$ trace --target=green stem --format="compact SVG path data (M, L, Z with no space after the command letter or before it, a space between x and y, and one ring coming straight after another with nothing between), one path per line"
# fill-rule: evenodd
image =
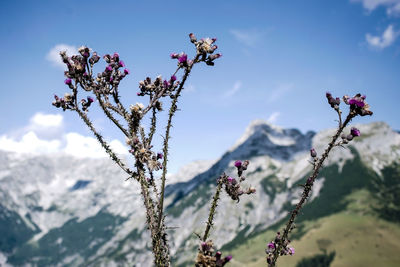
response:
M205 243L209 235L209 232L211 228L213 225L214 216L216 212L217 205L219 198L220 193L222 189L223 184L223 180L221 176L218 180L216 191L214 195L213 199L209 213L208 219L206 227L202 240ZM223 177L225 175L224 173Z
M335 135L333 136L331 141L319 160L317 162L313 172L311 176L309 177L310 181L304 186L304 190L302 194L302 197L296 207L292 212L289 220L285 228L282 236L280 240L276 249L275 249L271 264L268 266L275 266L277 260L280 255L280 253L284 246L285 241L288 240L288 235L292 228L294 223L295 219L299 213L305 202L307 200L312 189L313 184L319 173L321 167L322 167L323 163L328 156L332 148L335 146L336 142L343 130L352 119L354 115L351 111L342 125L340 125Z

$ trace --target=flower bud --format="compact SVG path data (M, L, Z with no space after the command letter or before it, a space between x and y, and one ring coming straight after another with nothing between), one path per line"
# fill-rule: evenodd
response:
M67 79L63 82L67 85L71 85L72 84L72 80L69 78Z
M312 156L314 159L317 155L317 153L313 147L310 151L311 158Z
M187 54L183 53L181 53L178 58L178 62L181 63L186 63L187 61Z
M113 55L112 59L116 62L120 61L119 60L119 55L116 51Z
M361 135L360 130L354 127L352 128L351 129L350 134L355 137L358 136L360 136Z
M192 43L195 43L197 40L196 36L192 33L189 34L190 40Z
M112 67L111 65L108 65L105 69L106 72L111 72L113 68Z
M228 262L233 258L232 255L229 255L225 257L224 260L225 263Z
M354 136L350 134L346 136L346 138L349 142L350 141L352 140Z
M118 62L118 66L121 67L125 67L125 65L124 60L123 62L122 60Z
M107 62L105 63L110 63L111 61L111 56L108 54L107 54L103 56L103 59Z

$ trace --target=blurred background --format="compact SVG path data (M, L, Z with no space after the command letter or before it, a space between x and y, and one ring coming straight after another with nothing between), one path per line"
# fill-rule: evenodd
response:
M82 45L90 47L101 56L118 52L131 73L119 85L123 104L146 103L147 99L137 96L139 81L148 77L168 77L176 70L176 61L169 58L171 53L183 51L193 58L195 51L187 35L192 32L198 37L217 37L218 52L223 55L214 66L196 65L186 84L174 121L171 140L167 215L171 226L192 225L190 229L170 233L175 266L189 266L198 245L193 231L201 232L207 214L208 200L213 191L215 179L223 171L232 172L233 160L251 159L248 183L257 188L257 196L246 198L237 207L225 196L213 239L218 241L218 247L234 256L232 263L238 266L263 266L265 246L283 224L299 193L297 185L302 183L310 170L308 151L312 145L322 151L336 125L337 116L327 103L325 94L328 90L335 96L365 94L374 116L355 119L363 135L346 150L338 150L328 163L308 209L294 235L294 244L301 249L295 256L282 259L284 266L318 266L314 261L333 266L366 266L374 262L383 266L398 266L400 245L399 206L400 115L397 101L400 97L400 0L273 1L5 1L0 2L0 28L2 53L0 114L0 265L67 266L123 266L127 265L150 266L151 258L143 219L139 215L142 205L137 190L112 163L75 113L56 109L51 104L55 94L61 96L70 90L64 83L64 67L58 53L65 49L70 56ZM128 155L124 138L102 114L100 110L93 108L88 112L95 125L120 155ZM161 150L162 130L155 140L155 150ZM102 60L95 67L100 73L105 65Z

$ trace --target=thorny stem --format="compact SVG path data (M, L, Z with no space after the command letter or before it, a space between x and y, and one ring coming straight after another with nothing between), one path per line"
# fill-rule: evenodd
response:
M202 240L205 243L209 235L209 232L211 228L213 225L214 216L216 212L217 205L219 198L220 193L222 189L223 183L221 176L218 180L216 191L214 196L213 199L209 213L208 219L206 227Z
M134 172L127 167L126 166L118 156L114 153L110 147L99 133L97 132L92 123L84 112L82 112L76 105L75 111L78 113L80 117L94 134L96 138L99 142L106 152L117 165L131 177L133 177L137 180L139 180L138 174Z
M114 87L114 91L112 95L113 95L114 100L117 105L117 106L120 111L120 115L122 112L122 116L125 118L129 118L128 113L126 109L121 103L119 99L117 88L118 87Z
M94 91L95 95L98 100L101 107L108 118L123 132L125 136L129 138L130 136L127 130L120 124L118 120L114 118L114 117L107 108L107 107L101 98L101 97L100 93L95 90Z
M108 108L113 111L122 116L124 116L123 112L117 107L112 105L111 103L108 103L106 104L107 108Z
M274 256L272 257L272 261L269 266L275 266L277 260L280 255L280 253L283 248L285 241L288 240L288 235L293 227L295 219L305 202L307 200L312 189L313 184L319 173L321 167L322 167L323 163L328 156L332 148L336 145L336 141L339 137L343 130L352 119L355 115L351 110L344 123L340 125L336 133L332 138L332 140L327 147L319 160L315 164L314 170L312 174L309 178L309 182L304 185L304 190L302 194L302 197L296 207L292 212L289 220L285 228L282 236L279 242L277 247L274 251Z
M174 96L169 112L169 114L163 146L163 166L161 190L160 200L158 209L159 213L158 218L158 228L160 229L163 216L163 205L164 199L165 183L167 170L168 152L168 143L170 136L170 131L172 124L172 118L175 113L177 109L177 102L185 82L189 75L193 66L198 60L201 55L197 54L194 60L192 65L188 66L185 70L185 72L181 82Z
M151 144L153 136L155 132L156 128L156 109L157 108L153 107L152 112L151 124L151 128L149 134L149 136L147 140L147 144Z
M165 243L162 237L163 232L156 227L155 207L149 191L149 185L145 179L144 172L144 165L138 162L137 162L136 166L139 174L139 181L141 185L141 192L143 196L143 199L146 210L146 218L147 224L151 234L152 243L152 247L153 253L155 257L154 262L156 266L169 266L169 256L168 247Z
M156 197L157 203L159 200L159 195L156 184L154 181L154 177L153 170L152 172L149 168L148 170L150 175L151 180L153 181L152 183L153 191Z

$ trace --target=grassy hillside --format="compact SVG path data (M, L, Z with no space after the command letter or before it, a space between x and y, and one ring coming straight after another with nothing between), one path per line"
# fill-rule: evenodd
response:
M400 218L399 214L400 178L400 165L396 164L384 168L380 177L364 167L356 153L355 159L345 164L341 174L335 165L322 170L321 176L326 178L321 194L311 203L306 205L298 221L297 227L290 237L297 253L293 256L284 256L279 259L279 266L313 267L322 266L400 266ZM273 239L277 230L282 229L287 218L272 226L269 230L242 238L240 242L232 241L223 251L234 255L232 266L266 266L264 251L268 242Z
M369 191L363 189L350 194L347 198L350 202L345 211L332 215L324 217L314 221L305 221L302 231L307 232L298 240L294 240L292 244L296 251L295 256L285 256L280 258L278 262L278 266L298 266L299 262L303 260L302 266L317 266L310 260L314 257L326 258L333 252L333 260L330 266L334 267L347 266L400 266L400 224L386 221L373 214L372 208L374 199L372 195ZM264 252L267 242L276 234L272 231L268 231L248 240L242 245L229 252L235 256L231 266L247 266L251 267L262 266L266 266Z

